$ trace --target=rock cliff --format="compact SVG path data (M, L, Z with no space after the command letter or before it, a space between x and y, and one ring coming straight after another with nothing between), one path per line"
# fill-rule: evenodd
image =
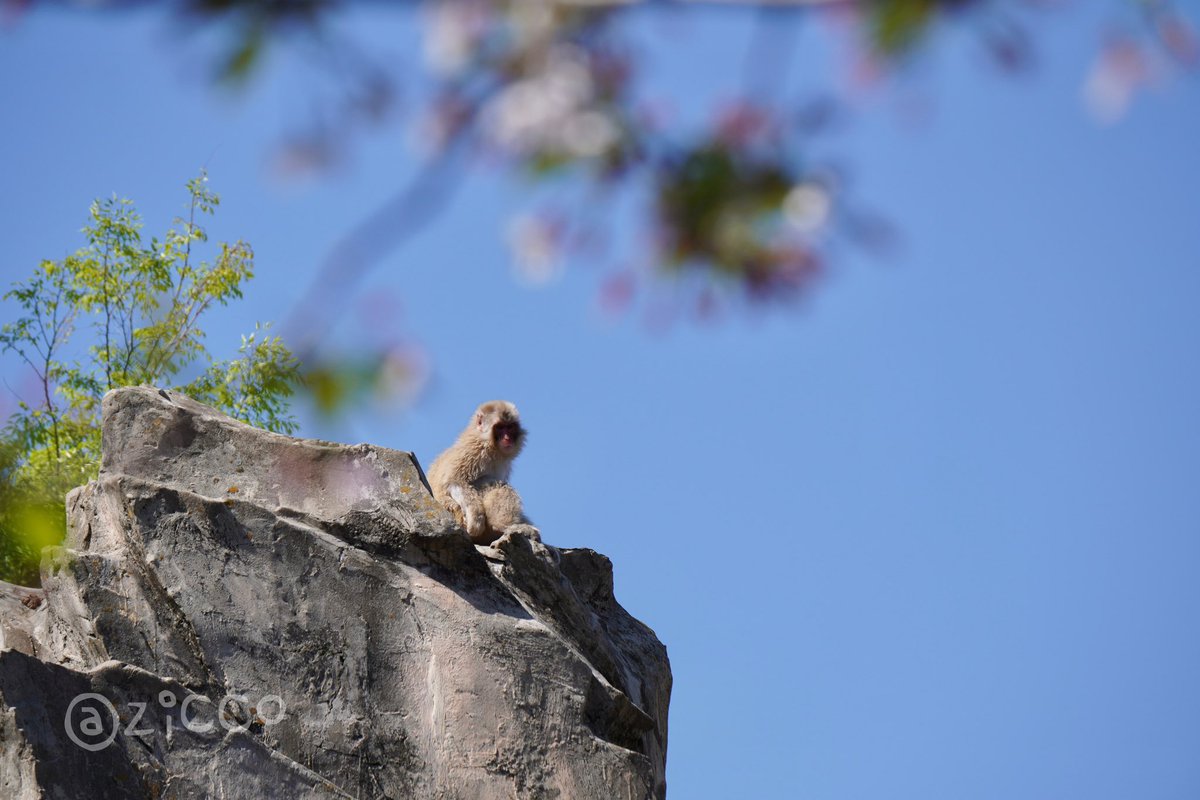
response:
M609 559L588 549L556 549L517 535L477 548L433 500L413 455L378 447L295 439L252 428L182 396L140 386L111 392L103 402L103 466L98 480L68 495L68 540L44 556L42 591L0 585L0 798L545 798L615 800L663 797L670 674L665 647L615 601Z

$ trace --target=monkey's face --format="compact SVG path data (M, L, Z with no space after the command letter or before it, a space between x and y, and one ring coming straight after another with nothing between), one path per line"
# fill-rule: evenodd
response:
M516 457L524 444L525 431L522 426L515 406L505 401L491 401L480 406L476 411L475 422L477 434L494 454L505 460L510 460Z
M524 432L518 422L501 420L496 422L492 427L491 435L493 444L502 454L514 454L520 446Z

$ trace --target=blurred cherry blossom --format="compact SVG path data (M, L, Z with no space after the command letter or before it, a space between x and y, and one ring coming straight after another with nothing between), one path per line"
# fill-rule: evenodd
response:
M1150 78L1150 68L1144 53L1138 43L1125 37L1114 37L1100 52L1084 85L1084 97L1089 110L1101 121L1111 123L1121 118L1127 111L1137 90Z
M524 283L535 286L545 285L558 277L562 269L563 224L547 216L520 215L510 221L507 238L516 276Z

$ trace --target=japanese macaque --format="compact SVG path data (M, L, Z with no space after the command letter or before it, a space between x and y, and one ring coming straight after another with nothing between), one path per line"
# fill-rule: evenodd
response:
M526 435L515 406L507 401L491 401L481 405L475 412L470 423L452 446L435 459L427 475L434 497L453 514L476 544L490 544L505 533L521 531L536 537L537 533L525 517L520 497L509 483L512 463L524 446Z

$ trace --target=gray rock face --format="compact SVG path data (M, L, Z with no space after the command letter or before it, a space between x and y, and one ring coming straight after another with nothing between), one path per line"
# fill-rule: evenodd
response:
M590 550L553 548L521 536L506 536L490 547L476 547L431 497L413 455L367 445L347 446L286 437L251 428L184 397L144 387L118 390L105 397L103 462L100 479L68 496L68 541L43 559L43 592L0 586L0 798L489 798L636 799L663 797L670 673L664 646L614 600L609 559Z

